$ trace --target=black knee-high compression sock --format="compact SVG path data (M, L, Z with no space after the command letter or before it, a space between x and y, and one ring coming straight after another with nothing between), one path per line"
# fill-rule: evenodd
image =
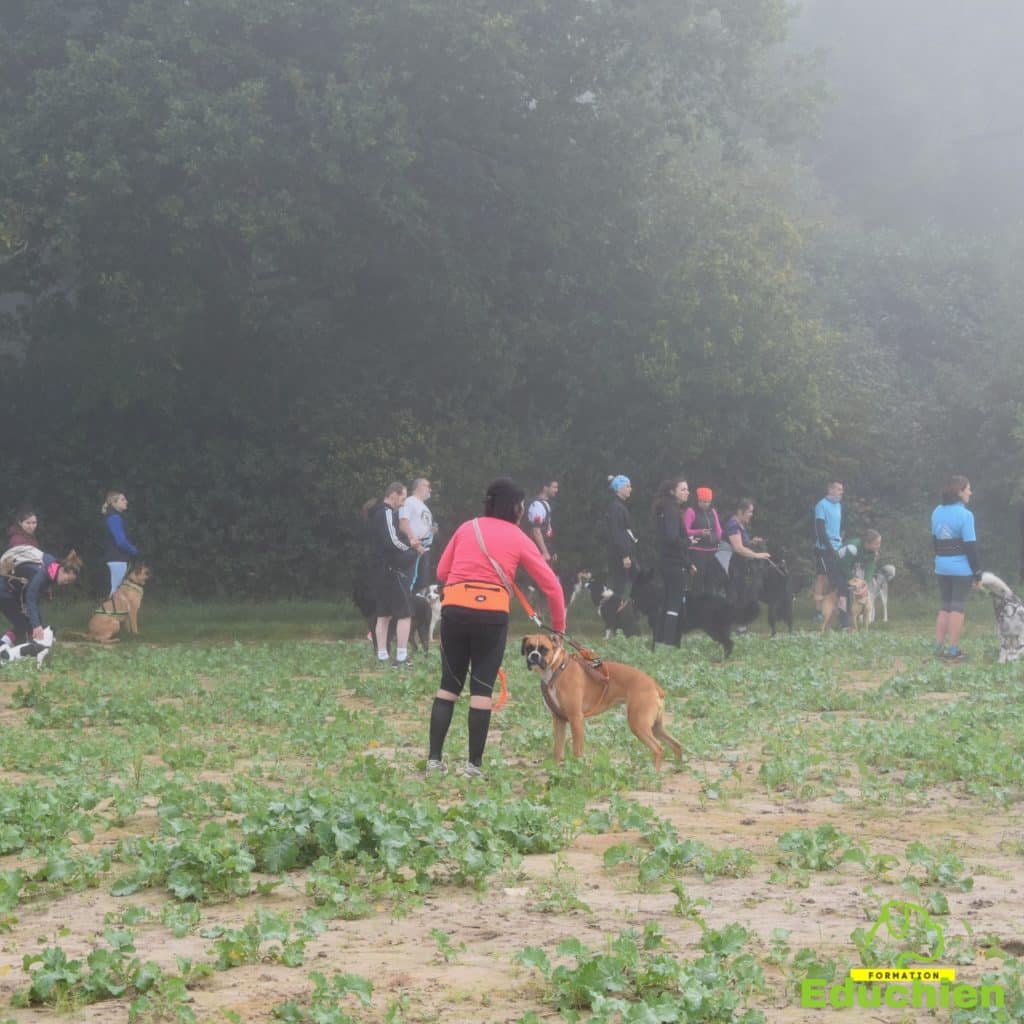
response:
M469 727L469 762L480 767L489 729L491 710L470 707L468 719Z
M432 708L430 721L429 744L429 760L441 760L445 739L451 723L455 702L435 697Z

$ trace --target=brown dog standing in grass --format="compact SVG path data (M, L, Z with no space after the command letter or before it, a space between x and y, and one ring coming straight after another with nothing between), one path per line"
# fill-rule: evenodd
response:
M583 754L585 719L602 713L616 705L625 703L629 726L638 739L651 750L656 770L660 770L665 744L669 746L677 760L682 761L682 746L666 732L664 722L664 693L650 676L638 669L621 663L606 661L596 668L579 656L571 656L552 638L542 633L523 637L521 650L528 667L540 675L543 696L552 714L554 734L554 758L559 763L563 761L567 724L571 730L573 754L578 758Z
M140 562L133 566L112 596L103 602L90 619L88 627L89 638L101 643L111 643L118 642L122 623L126 618L132 636L139 633L138 617L145 586L151 575L151 571L146 564Z
M866 630L870 624L868 616L870 604L868 585L861 577L853 576L849 582L848 612L849 630L858 629L858 619ZM833 587L823 596L821 606L822 620L819 631L823 633L828 629L835 614L839 608L839 594Z

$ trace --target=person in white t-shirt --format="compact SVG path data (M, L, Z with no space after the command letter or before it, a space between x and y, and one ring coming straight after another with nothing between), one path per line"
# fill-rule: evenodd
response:
M409 539L420 543L424 549L417 559L410 576L410 590L420 589L429 584L431 571L430 548L436 529L432 514L426 503L430 499L432 492L430 480L418 477L399 511L399 528Z
M543 484L538 494L529 505L526 515L529 533L545 561L550 564L557 561L557 554L555 549L551 502L558 495L559 485L558 480L550 480Z

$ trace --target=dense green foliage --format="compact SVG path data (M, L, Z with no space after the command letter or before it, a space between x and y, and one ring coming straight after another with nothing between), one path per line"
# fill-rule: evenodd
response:
M857 102L856 34L839 34L812 4L796 49L786 43L793 19L783 0L611 3L606 0L390 0L196 0L178 5L149 0L9 0L0 16L0 290L26 299L2 329L8 345L4 500L35 499L50 548L75 542L97 561L100 499L109 485L129 491L145 551L157 561L164 587L204 594L337 594L357 561L356 508L389 480L427 473L439 483L437 509L448 526L475 509L486 479L510 471L532 486L547 472L564 481L563 545L573 557L602 560L592 521L605 500L605 474L628 471L643 505L659 478L679 469L718 488L723 504L751 492L773 542L807 539L810 507L831 472L847 478L854 523L883 525L907 553L921 557L921 520L941 475L960 470L975 479L986 535L1005 533L1019 476L1020 253L1010 241L1014 215L975 217L966 198L949 219L927 216L943 193L919 189L910 170L887 166L886 190L849 189L834 119L816 150L809 133L820 118ZM926 209L887 228L878 208L907 208L911 191ZM796 52L822 42L840 49L820 66Z

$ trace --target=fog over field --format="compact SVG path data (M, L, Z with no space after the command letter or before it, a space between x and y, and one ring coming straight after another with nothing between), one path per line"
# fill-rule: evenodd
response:
M806 552L811 508L831 476L845 479L850 529L880 528L894 557L929 576L928 513L947 474L970 476L986 565L1008 575L1017 567L1016 509L1021 497L1021 374L1024 85L1019 49L1024 10L1017 2L809 1L797 12L778 0L695 0L624 5L606 0L370 3L299 1L8 0L0 13L0 342L6 356L8 453L0 504L34 501L50 546L79 545L96 564L98 504L108 486L129 490L143 549L160 557L162 586L196 596L330 596L346 589L362 549L355 511L392 478L431 477L443 531L477 508L486 480L510 472L532 490L546 474L560 476L563 552L576 565L604 560L599 531L609 473L631 475L642 543L650 537L648 507L658 481L677 472L714 489L721 510L748 494L771 546Z

